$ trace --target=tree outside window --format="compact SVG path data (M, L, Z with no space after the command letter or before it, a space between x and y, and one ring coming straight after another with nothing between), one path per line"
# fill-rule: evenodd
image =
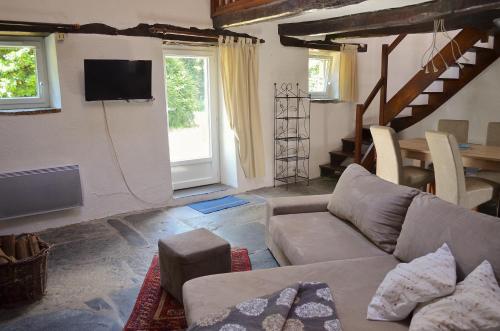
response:
M196 126L195 119L195 113L200 112L205 110L205 73L206 59L202 58L182 57L167 57L165 63L169 124L169 128L188 128Z
M313 99L337 100L339 96L338 90L339 84L339 57L337 52L320 51L316 50L310 50L308 61L308 82L309 92Z
M37 80L36 51L35 47L6 47L0 45L0 98L4 99L17 98L38 97Z

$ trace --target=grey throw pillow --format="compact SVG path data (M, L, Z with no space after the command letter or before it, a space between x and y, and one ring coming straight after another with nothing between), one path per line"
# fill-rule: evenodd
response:
M356 227L377 246L388 253L392 253L395 248L407 210L413 199L420 191L409 187L397 185L384 180L372 174L360 165L352 164L344 171L337 184L327 208L333 215L350 222Z

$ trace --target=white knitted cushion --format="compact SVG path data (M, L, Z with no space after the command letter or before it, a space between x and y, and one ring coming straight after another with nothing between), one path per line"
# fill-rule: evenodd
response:
M454 291L456 283L456 269L455 260L448 246L445 244L437 250L437 251L415 259L409 263L401 263L388 273L377 290L368 307L367 318L371 320L377 320L396 321L405 319L411 313L418 303L423 303L450 294Z
M454 293L450 296L443 298L437 299L429 303L417 308L411 322L410 331L432 331L437 330L441 331L468 330L495 330L500 329L500 288L495 278L494 272L491 265L488 261L484 261L461 282L457 285Z

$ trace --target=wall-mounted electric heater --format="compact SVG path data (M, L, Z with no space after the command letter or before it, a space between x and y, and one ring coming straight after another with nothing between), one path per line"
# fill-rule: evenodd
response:
M0 220L49 212L63 210L76 207L83 205L81 184L78 164L51 168L7 173L0 174Z

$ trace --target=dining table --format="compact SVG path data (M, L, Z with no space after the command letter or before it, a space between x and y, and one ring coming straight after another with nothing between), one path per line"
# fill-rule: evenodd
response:
M492 146L476 144L465 144L467 145L460 149L463 164L465 167L478 168L486 170L500 171L500 146ZM410 139L405 139L399 140L400 147L402 155L404 158L416 160L420 161L420 165L425 165L425 162L431 162L432 158L425 138L414 138Z

